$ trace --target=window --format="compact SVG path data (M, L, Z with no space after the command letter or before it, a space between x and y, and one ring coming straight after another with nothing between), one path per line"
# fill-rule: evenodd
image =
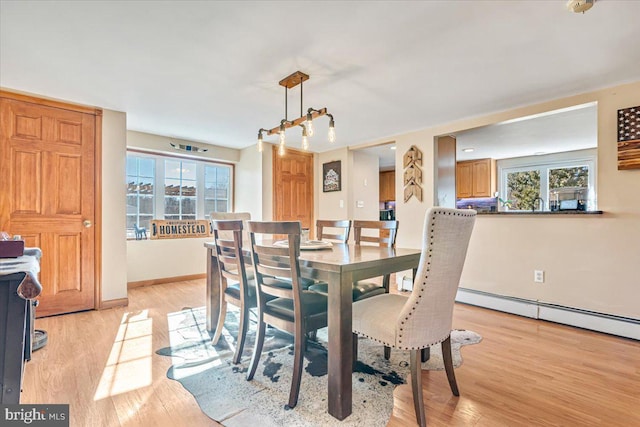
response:
M165 160L164 201L164 219L196 219L197 197L197 189L196 166L195 162L175 160Z
M205 180L204 210L207 215L212 212L227 212L229 203L230 193L230 169L226 167L213 166L205 165Z
M127 206L126 210L127 220L127 229L133 233L134 227L150 229L150 220L154 217L154 213L155 159L151 158L127 156L127 162L126 166L127 174Z
M229 212L232 208L233 180L233 166L231 165L135 152L129 152L127 158L127 238L135 237L135 227L150 229L150 220L155 219L208 219L211 212Z
M510 210L532 210L535 205L535 210L539 210L539 203L542 203L543 210L547 211L559 209L561 200L576 200L584 202L586 210L596 210L595 189L595 155L589 152L593 150L583 150L578 152L569 152L531 158L533 157L499 160L500 180L500 197L504 200L510 202Z

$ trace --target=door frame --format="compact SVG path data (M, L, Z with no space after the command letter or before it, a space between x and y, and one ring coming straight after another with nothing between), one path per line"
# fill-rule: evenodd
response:
M71 103L6 89L0 89L0 98L4 98L17 101L94 115L95 116L94 177L94 278L94 311L103 308L102 295L102 284L101 280L102 274L102 167L102 120L103 110L99 108Z

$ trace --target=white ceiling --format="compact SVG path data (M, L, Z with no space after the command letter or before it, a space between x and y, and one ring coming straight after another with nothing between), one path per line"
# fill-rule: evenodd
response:
M1 1L0 6L0 86L125 112L129 129L238 148L254 145L259 127L275 127L284 116L284 90L277 81L298 69L312 76L304 85L305 107L326 107L335 115L337 142L332 146L325 141L326 118L319 119L310 149L322 152L341 146L352 146L443 123L640 79L640 24L640 1L599 1L585 15L567 12L564 1L376 1L310 2L100 1ZM299 113L299 93L296 87L289 92L290 119ZM288 131L289 142L299 141L298 132Z

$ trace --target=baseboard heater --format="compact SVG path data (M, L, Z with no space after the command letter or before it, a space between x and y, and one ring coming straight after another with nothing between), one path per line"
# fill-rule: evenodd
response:
M550 321L632 339L640 340L640 319L636 319L601 313L559 305L513 297L499 295L481 291L463 288L459 288L456 297L457 302L473 305L532 318Z

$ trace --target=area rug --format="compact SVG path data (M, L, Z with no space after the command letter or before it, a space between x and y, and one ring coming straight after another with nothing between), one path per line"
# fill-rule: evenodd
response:
M195 397L204 414L227 427L258 425L263 426L386 426L393 409L393 390L396 385L406 383L410 373L408 352L392 350L390 361L384 359L382 346L367 339L359 338L359 360L353 376L353 413L343 421L338 421L327 413L327 369L326 328L318 332L317 342L310 341L307 348L298 404L293 410L285 408L289 392L293 361L293 341L291 335L268 327L260 365L253 380L245 381L253 348L256 324L251 323L241 363L235 366L231 362L235 346L238 311L228 311L222 338L215 347L210 344L211 337L206 330L205 307L185 309L167 316L171 346L157 350L158 354L172 357L173 363L166 376L178 381ZM460 353L460 346L481 342L481 336L472 331L454 330L452 334L452 347L454 366L460 366L462 359ZM431 359L423 365L423 369L443 370L442 357L439 344L431 348Z

